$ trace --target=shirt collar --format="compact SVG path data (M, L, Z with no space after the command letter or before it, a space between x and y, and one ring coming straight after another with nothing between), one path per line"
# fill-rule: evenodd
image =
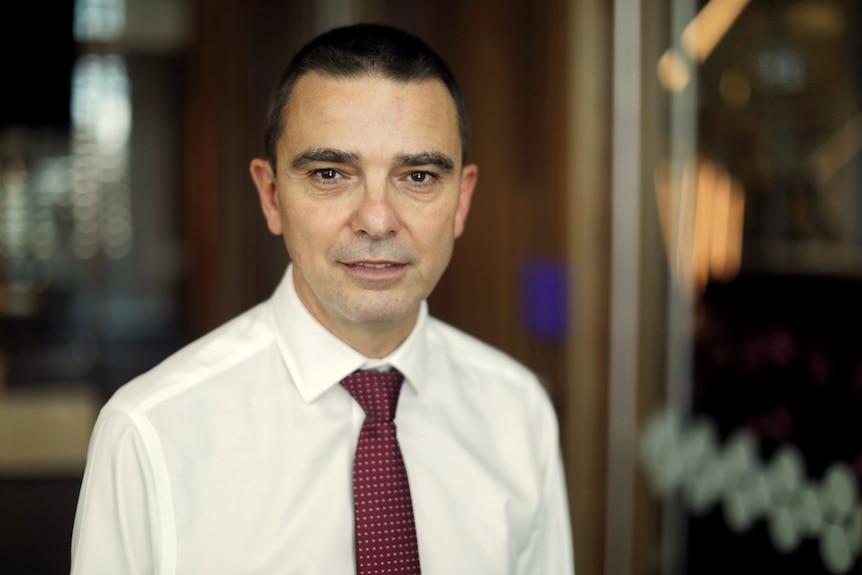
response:
M390 366L404 373L406 383L418 391L422 389L427 371L425 362L428 354L424 352L427 345L427 303L422 300L416 325L402 344L386 357L379 359L368 358L338 338L315 319L302 302L295 289L293 278L293 264L290 263L271 300L274 329L278 345L288 370L305 402L311 402L357 369L372 369Z

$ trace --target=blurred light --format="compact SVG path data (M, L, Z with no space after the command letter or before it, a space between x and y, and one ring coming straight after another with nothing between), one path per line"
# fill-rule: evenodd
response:
M29 175L25 163L21 160L12 160L6 164L0 174L0 214L3 218L0 222L2 234L0 238L5 256L9 258L22 258L26 256L29 243L29 201L26 193Z
M648 423L642 438L640 447L641 459L647 469L652 480L651 485L660 496L669 496L677 487L682 479L684 471L682 460L679 456L679 448L682 437L682 419L678 411L669 409L664 412L653 416Z
M801 454L794 446L786 445L778 449L766 472L770 496L768 515L768 532L775 548L781 552L788 553L796 549L808 532L807 526L797 521L795 513L796 507L801 501L805 478L805 464Z
M684 58L677 50L670 48L660 57L657 67L657 74L660 82L666 90L677 93L682 92L689 82L691 75L687 61Z
M710 240L710 275L720 282L729 282L738 274L741 264L744 212L744 192L740 183L725 173L721 173L718 178L713 189L711 205L712 211L704 225L709 225L712 232Z
M718 442L718 433L715 427L709 420L702 418L694 422L688 431L681 447L681 452L686 472L702 468L706 462L715 454Z
M826 527L820 539L820 551L822 560L830 573L837 574L842 574L847 572L852 566L856 556L853 552L845 530L840 525L830 525Z
M81 151L90 152L109 152L116 151L127 142L131 126L130 88L125 63L122 57L117 55L97 55L91 54L81 58L76 64L73 77L72 114L75 125L92 131L96 136L95 140ZM90 166L96 167L91 161Z
M839 13L837 5L820 1L804 1L789 5L784 13L787 26L793 36L810 36L833 38L837 38L844 32L845 26L843 15Z
M850 512L848 519L845 523L845 527L851 547L851 549L854 554L858 554L862 545L862 509L857 507Z
M694 422L682 441L680 450L682 455L684 472L684 476L682 481L684 501L690 512L699 515L707 512L717 502L721 495L723 487L723 475L719 458L719 446L718 433L713 423L705 418L700 418Z
M93 258L100 250L110 258L117 259L126 256L130 250L133 237L129 177L129 140L131 128L131 108L130 87L124 59L117 55L100 55L90 54L80 59L75 69L73 80L72 113L74 126L72 139L73 169L72 211L74 217L73 230L73 251L81 259Z
M659 81L666 90L676 93L682 92L692 79L689 64L689 59L697 63L703 63L737 18L749 0L710 0L684 29L681 36L681 45L685 54L682 54L674 48L670 48L663 53L657 64L657 73ZM740 97L743 92L735 91L732 96ZM741 101L736 98L735 103ZM744 102L747 104L747 95Z
M729 440L724 450L722 458L723 472L727 485L732 486L742 481L744 477L750 473L756 468L759 457L755 440L749 432L742 430L734 434Z
M828 518L849 515L857 505L857 497L856 478L849 466L840 462L835 462L827 471L821 485L821 501L824 512Z
M787 503L791 498L795 497L802 488L805 476L805 464L801 454L798 449L790 445L785 445L777 451L769 467L768 478L770 485L770 491L783 503Z
M125 28L125 0L75 0L74 29L75 39L81 42L93 41L98 42L106 42L118 39L122 34Z
M54 276L53 260L57 257L58 238L59 232L55 221L57 200L66 196L69 188L68 162L66 158L50 157L33 153L45 143L47 150L54 140L50 137L32 136L32 144L26 147L16 145L13 135L8 132L3 136L9 140L0 143L0 148L4 148L4 154L0 164L0 260L0 279L11 288L5 291L6 295L27 291L41 291L50 284ZM20 310L30 308L20 306L21 297L16 299L19 303L0 297L0 305L7 313L11 305L18 305Z
M691 514L702 515L719 499L722 503L722 512L728 528L735 533L747 532L759 521L765 521L770 540L778 552L788 553L798 548L804 539L818 538L822 563L830 573L843 574L856 562L862 543L862 514L856 494L856 478L851 468L841 461L831 465L818 485L810 482L805 475L805 462L801 452L793 445L780 445L768 466L763 466L755 437L747 430L741 429L732 434L724 446L718 444L714 423L702 416L688 422L677 409L667 408L648 419L640 440L641 460L654 491L661 498L674 499L677 491L681 491L682 501Z
M724 167L708 159L701 159L684 164L675 186L669 162L660 163L655 174L656 197L662 233L672 273L684 292L692 298L699 298L710 279L722 282L730 281L738 274L741 264L745 193L740 183L729 175Z
M738 533L745 532L753 526L754 522L761 518L767 510L770 496L767 483L763 472L759 466L759 457L752 462L751 468L745 472L737 483L725 491L725 518L730 529Z
M768 527L770 539L777 550L784 553L788 553L796 549L801 542L802 536L793 519L791 511L786 508L779 508L770 514L768 522Z
M822 144L810 154L806 161L807 166L813 174L815 181L820 184L826 183L862 149L862 113L859 113L831 136Z
M805 63L801 55L793 48L786 46L777 48L766 49L757 55L756 62L756 69L760 77L761 82L770 89L786 93L794 93L799 92L805 87L806 79Z
M705 461L703 466L695 474L683 478L684 492L684 501L689 511L695 515L702 515L708 512L718 501L722 495L724 487L720 461L714 456Z
M795 523L802 534L809 537L814 536L822 530L823 522L823 514L819 498L816 487L807 483L802 489L798 497L792 504L791 508Z
M681 43L683 48L689 57L699 63L704 62L714 48L726 33L750 0L710 0L682 32Z

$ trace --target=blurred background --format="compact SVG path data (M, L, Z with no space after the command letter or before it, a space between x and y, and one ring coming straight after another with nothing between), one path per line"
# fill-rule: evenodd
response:
M433 314L505 350L541 374L560 418L579 574L858 573L862 523L858 492L862 462L862 227L862 39L862 9L855 0L435 0L57 0L44 4L11 0L2 7L0 107L0 574L68 574L71 528L90 432L100 406L119 386L209 330L270 295L287 264L282 241L267 233L246 166L262 153L262 127L269 91L292 52L322 30L360 20L393 24L422 36L452 65L471 110L474 137L470 155L482 172L468 227L430 304Z

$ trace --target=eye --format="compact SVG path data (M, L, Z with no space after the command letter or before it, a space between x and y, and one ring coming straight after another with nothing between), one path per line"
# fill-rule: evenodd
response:
M311 179L316 185L323 186L335 186L344 183L345 175L337 169L333 168L322 168L311 171L310 174Z
M323 180L333 180L337 178L339 174L335 169L327 168L323 169L315 170L314 174L319 178Z
M408 178L409 182L413 184L424 185L428 185L432 183L435 176L429 172L425 171L415 171L408 174Z

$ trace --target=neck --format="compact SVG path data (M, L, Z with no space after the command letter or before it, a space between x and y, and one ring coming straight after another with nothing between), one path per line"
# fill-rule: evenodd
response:
M339 309L334 305L330 307L317 299L305 282L297 282L294 271L294 286L301 303L312 316L331 333L348 345L368 358L379 359L391 353L409 336L417 322L421 308L421 303L412 307L402 314L398 313L381 318L374 311L359 311L355 313L348 313ZM355 317L364 314L366 318ZM378 319L372 319L376 314Z
M415 315L410 322L403 322L395 326L375 326L350 324L346 326L339 326L338 330L331 326L324 324L334 335L368 358L377 359L383 358L394 351L408 337L416 323Z

